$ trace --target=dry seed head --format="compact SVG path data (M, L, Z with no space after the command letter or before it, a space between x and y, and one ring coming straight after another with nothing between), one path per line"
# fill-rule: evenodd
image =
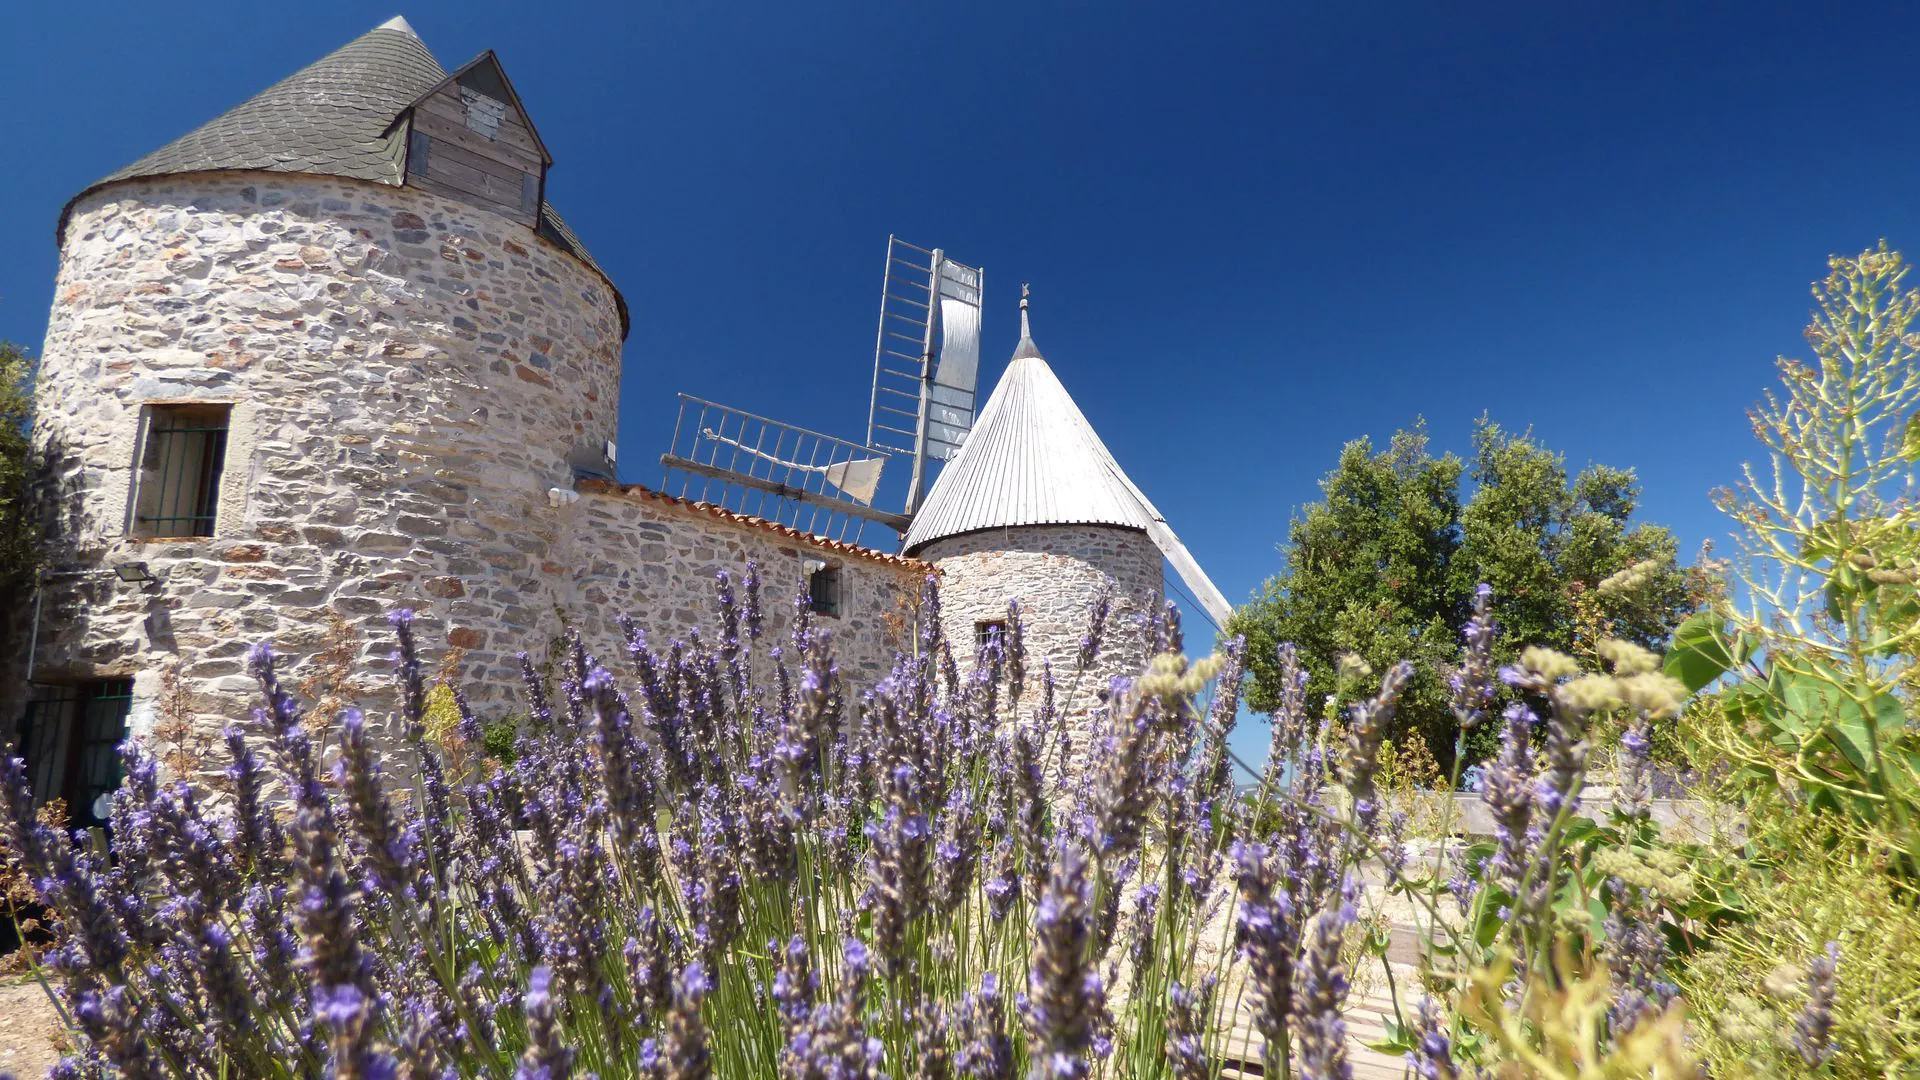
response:
M1597 872L1635 886L1664 899L1684 900L1693 894L1693 882L1686 860L1677 853L1643 848L1603 848L1594 854L1592 865Z
M1191 695L1201 692L1220 670L1225 660L1220 654L1216 653L1196 661L1189 667L1184 677L1179 681L1178 688L1181 693Z
M1610 664L1617 675L1628 676L1654 671L1659 667L1660 659L1658 655L1631 642L1609 638L1600 641L1595 648L1598 654Z
M1685 685L1673 677L1657 672L1644 672L1618 680L1621 693L1632 707L1653 719L1662 719L1677 714L1687 700L1688 694Z
M1715 1020L1715 1025L1720 1034L1731 1042L1767 1044L1777 1042L1778 1022L1760 1001L1746 994L1729 994L1723 1009Z
M1612 596L1631 592L1647 584L1653 574L1660 566L1660 559L1647 559L1636 563L1608 577L1600 582L1596 590L1601 596Z
M1559 687L1558 698L1565 706L1581 714L1588 714L1612 708L1621 703L1621 681L1610 676L1589 674L1571 680Z
M1767 993L1778 1000L1797 1004L1803 996L1806 979L1806 969L1802 966L1788 963L1777 966L1763 981L1762 986Z
M1529 646L1520 654L1520 664L1528 670L1550 681L1572 676L1578 673L1579 667L1575 660L1555 650L1542 646Z

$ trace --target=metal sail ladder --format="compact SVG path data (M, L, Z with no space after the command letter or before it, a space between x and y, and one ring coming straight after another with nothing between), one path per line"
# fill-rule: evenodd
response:
M890 235L884 273L881 311L876 337L874 372L867 440L868 446L911 456L913 464L904 511L910 516L926 493L933 463L948 461L958 454L975 417L984 270L949 260L941 249L925 249Z

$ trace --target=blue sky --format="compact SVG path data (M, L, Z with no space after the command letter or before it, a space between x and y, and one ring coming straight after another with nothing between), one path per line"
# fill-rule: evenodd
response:
M0 336L39 347L56 263L51 231L62 202L82 187L396 13L405 14L447 67L495 47L556 159L548 193L624 291L634 312L622 406L623 478L654 483L680 390L855 438L863 433L882 250L890 231L987 269L986 378L996 377L1015 339L1017 282L1033 282L1036 338L1097 429L1233 601L1279 566L1275 545L1345 440L1427 418L1438 446L1463 450L1475 416L1533 429L1576 468L1593 460L1637 468L1647 517L1676 527L1687 549L1727 531L1707 499L1756 450L1742 414L1771 382L1774 356L1801 353L1809 285L1829 252L1916 243L1920 10L1909 5L1660 4L1540 5L745 4L340 0L327 4L10 4L0 15L0 62L13 158L0 173Z

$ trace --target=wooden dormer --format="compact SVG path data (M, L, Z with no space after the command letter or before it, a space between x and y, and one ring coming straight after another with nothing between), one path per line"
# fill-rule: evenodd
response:
M552 161L492 50L487 51L415 100L405 114L408 127L405 185L477 206L534 228L539 228L546 172Z

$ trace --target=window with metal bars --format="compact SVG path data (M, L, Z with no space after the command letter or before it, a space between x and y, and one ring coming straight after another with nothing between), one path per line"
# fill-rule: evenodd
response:
M146 432L134 496L133 535L148 537L212 537L228 435L230 405L150 405L146 411Z
M841 571L839 566L808 559L807 583L811 609L814 614L838 618L842 613Z
M20 728L20 741L36 807L57 798L65 800L71 828L88 828L106 825L105 796L118 788L121 778L117 747L126 737L126 721L132 701L131 679L108 679L67 685L35 687Z
M977 656L990 643L1000 646L1006 645L1007 622L1003 620L976 621L974 632L975 651Z

